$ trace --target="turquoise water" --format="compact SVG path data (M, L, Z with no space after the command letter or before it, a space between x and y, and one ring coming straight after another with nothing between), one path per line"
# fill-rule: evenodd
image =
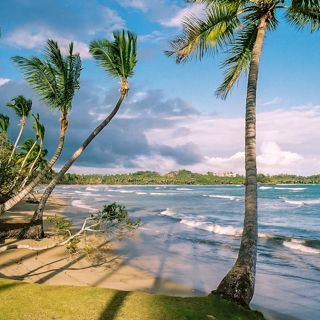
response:
M234 262L239 246L244 207L244 186L102 186L59 186L55 192L71 197L73 206L79 208L76 215L70 210L70 216L77 222L90 211L99 208L104 204L115 201L125 205L132 216L141 218L142 224L136 236L123 242L119 252L132 264L146 271L151 272L160 277L174 280L192 286L195 294L206 294L213 290ZM320 185L273 185L275 186L259 186L259 238L257 276L255 296L252 303L258 308L272 309L280 314L289 315L296 319L319 320L320 311ZM157 292L156 284L152 291ZM277 314L276 319L282 318Z

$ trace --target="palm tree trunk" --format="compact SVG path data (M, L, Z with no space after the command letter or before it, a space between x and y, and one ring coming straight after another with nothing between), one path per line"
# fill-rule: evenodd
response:
M31 221L31 225L29 230L26 234L26 238L39 239L44 236L43 225L43 214L46 203L52 192L57 184L63 176L69 169L72 165L79 157L91 142L109 123L117 113L127 93L127 90L121 92L120 97L116 105L110 114L102 121L100 125L93 130L93 131L83 143L75 152L72 156L65 164L52 180L46 188L41 198L40 202L36 211L35 211Z
M245 168L246 174L245 197L245 208L244 227L238 257L235 264L221 282L218 287L213 293L248 308L254 293L257 253L257 239L258 235L257 214L257 180L256 157L256 97L259 65L266 29L266 17L260 19L257 36L250 65L248 80L246 104L245 149Z
M13 148L9 159L8 163L10 163L12 159L16 149L19 141L20 139L25 126L25 119L23 116L20 121L20 129L17 137Z
M58 145L53 156L47 165L30 184L26 186L26 187L0 206L0 216L4 214L8 210L10 209L19 202L27 195L32 191L34 187L40 183L41 181L54 165L58 159L62 151L64 145L65 135L68 127L68 123L66 114L62 114L60 121L60 133Z
M19 174L21 174L22 171L25 165L25 164L33 150L37 142L37 139L33 144L32 146L26 155L19 170Z
M42 152L43 145L43 141L41 140L39 151L30 168L27 175L24 180L20 188L20 190L22 190L28 181L29 178L32 174L32 172L36 164L37 163Z

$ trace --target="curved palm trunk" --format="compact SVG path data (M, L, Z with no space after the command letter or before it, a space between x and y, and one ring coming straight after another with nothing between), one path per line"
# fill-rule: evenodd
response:
M248 307L254 293L256 269L257 247L258 226L257 223L257 180L256 157L256 96L260 57L261 55L266 28L266 18L262 18L260 22L249 71L247 92L246 105L245 150L245 163L246 177L245 200L245 210L244 227L238 257L234 265L218 286L217 290L213 292L228 300L232 301L245 307Z
M25 119L23 116L20 121L20 129L12 150L8 163L10 163L12 159L16 149L19 141L20 139L25 126Z
M52 180L45 190L41 198L40 202L36 211L35 211L31 221L31 225L29 230L25 237L29 238L38 239L44 237L43 226L43 214L46 203L48 199L58 182L69 169L95 137L105 128L117 113L128 91L127 89L122 91L119 99L116 105L110 114L101 122L99 126L94 129L93 131L83 143L75 152L72 156L65 164L56 176Z
M32 174L32 172L41 155L43 146L43 141L41 140L39 151L30 168L27 175L24 180L20 188L20 190L22 190L28 181L29 178Z
M0 215L4 214L6 211L10 209L19 202L27 195L31 192L36 185L38 185L45 176L57 161L62 151L64 145L65 135L68 127L68 123L66 115L62 114L60 121L60 133L58 145L53 156L46 167L44 168L32 182L14 196L0 206Z
M22 171L26 163L26 162L31 154L33 150L34 149L37 142L37 139L33 144L31 148L30 148L23 161L19 171L19 173L20 175Z

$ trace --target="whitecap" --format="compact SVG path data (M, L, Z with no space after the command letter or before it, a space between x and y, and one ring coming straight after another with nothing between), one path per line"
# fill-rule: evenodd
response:
M172 217L177 215L177 212L175 210L168 208L167 209L159 213L162 215L168 216Z
M155 192L151 192L150 195L169 195L169 193L163 193Z
M146 195L148 193L144 192L136 192L137 195Z
M292 250L300 251L305 253L314 254L320 254L320 250L310 247L306 246L304 240L296 239L292 239L289 241L284 241L283 244L286 247Z
M93 212L97 210L96 209L92 207L87 205L81 200L73 200L71 204L72 206L88 210L89 212Z
M121 193L132 193L135 191L129 190L117 190Z
M99 189L97 188L92 187L88 187L84 190L91 191L99 191Z
M187 188L178 188L175 190L182 191L190 191L193 189Z
M302 191L306 190L306 188L302 188L288 187L276 187L273 189L278 190L283 190L298 191Z
M262 186L260 186L259 189L262 190L268 190L272 189L272 187Z
M221 195L209 195L210 198L214 198L225 199L235 201L240 201L241 199L241 197L237 196Z

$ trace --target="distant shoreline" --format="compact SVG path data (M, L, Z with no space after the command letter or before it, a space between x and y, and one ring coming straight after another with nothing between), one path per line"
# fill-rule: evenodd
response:
M162 174L157 172L149 171L142 171L125 174L104 175L90 174L85 175L66 173L60 182L60 184L73 185L146 185L181 185L185 186L200 185L245 185L245 177L241 175L233 173L228 173L220 175L210 172L204 174L196 173L186 170L181 170ZM257 178L258 184L267 185L286 184L290 185L299 184L320 184L320 175L305 176L287 175L289 174L270 175L258 174ZM48 178L47 182L51 181L52 176Z

